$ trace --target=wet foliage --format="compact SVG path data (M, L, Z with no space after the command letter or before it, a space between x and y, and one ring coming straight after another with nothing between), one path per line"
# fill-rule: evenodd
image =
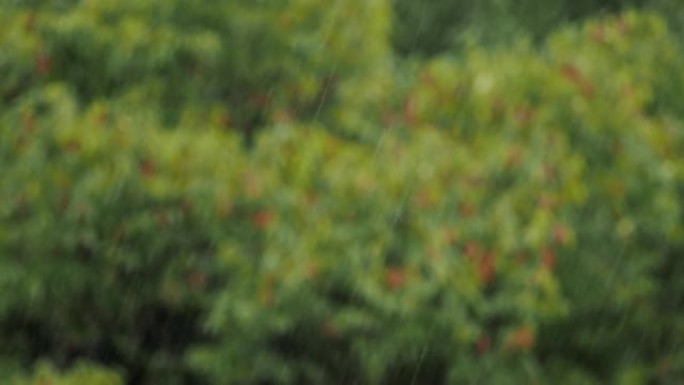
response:
M684 243L682 142L684 58L676 30L667 26L676 13L636 10L579 21L604 10L590 7L532 40L516 28L508 45L424 43L407 35L396 45L404 4L385 1L290 1L130 1L7 2L0 20L0 375L16 384L447 384L675 384L684 380L684 297L682 253ZM511 13L508 21L534 27ZM452 11L428 5L431 13Z

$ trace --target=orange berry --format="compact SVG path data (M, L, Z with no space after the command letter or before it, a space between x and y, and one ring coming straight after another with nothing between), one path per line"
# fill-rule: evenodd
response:
M542 250L541 257L541 262L543 267L547 269L551 270L554 268L556 259L555 252L551 249L547 247Z
M477 351L479 354L483 354L489 351L491 347L491 339L488 335L483 333L477 340L476 343L476 347Z
M259 212L258 212L254 215L252 219L254 224L257 228L262 229L262 230L268 228L271 224L273 220L273 214L268 211L264 210Z
M515 350L528 350L533 346L535 342L535 338L534 334L532 330L529 326L522 326L512 332L509 336L507 340L506 346L510 349Z
M385 277L385 283L388 289L394 291L400 289L404 284L405 279L404 272L399 268L391 268L386 271Z

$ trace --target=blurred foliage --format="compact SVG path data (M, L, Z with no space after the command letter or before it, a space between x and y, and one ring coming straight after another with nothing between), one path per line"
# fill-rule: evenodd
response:
M521 36L525 36L535 41L540 42L561 25L585 19L592 16L618 13L626 9L639 9L656 10L665 15L674 29L679 29L684 10L679 0L527 0L523 1L507 0L461 0L457 1L443 0L430 1L394 0L395 22L393 26L392 40L395 50L402 55L430 56L450 51L458 51L472 44L487 45L501 45L509 44Z
M3 53L0 59L0 97L4 104L11 103L31 89L53 82L63 82L73 89L80 102L87 102L103 98L125 96L143 103L154 100L166 123L174 125L183 109L194 109L198 115L213 111L226 125L244 132L250 141L254 130L274 119L327 119L333 129L347 130L360 120L329 106L334 100L344 104L371 104L383 86L368 87L364 82L371 76L375 79L387 67L389 48L386 37L389 24L389 10L384 1L351 0L331 7L327 2L300 0L285 3L244 0L217 3L209 0L188 2L183 0L121 1L83 0L40 6L22 2L2 17L6 19L1 36Z
M124 385L118 374L110 370L93 365L81 363L66 373L60 373L51 365L47 363L40 363L30 377L16 377L10 381L10 385L43 385L47 384L54 385L81 385L85 384L98 385Z
M539 45L514 37L507 46L490 47L466 25L475 13L501 19L491 41L517 36L523 26L544 37L563 14L570 21L601 10L598 2L525 2L521 9L508 2L412 3L359 0L332 3L318 0L274 1L82 1L4 1L0 27L0 290L0 348L0 375L23 384L233 384L406 384L410 383L577 384L672 384L684 381L684 288L682 281L684 164L681 159L684 75L684 54L661 14L631 11L556 30ZM432 12L472 41L454 54L405 61L391 51L390 29L441 28L420 12ZM452 42L434 40L434 47L405 31L397 52L440 53ZM421 28L407 27L405 17L419 17ZM616 0L611 10L627 5Z

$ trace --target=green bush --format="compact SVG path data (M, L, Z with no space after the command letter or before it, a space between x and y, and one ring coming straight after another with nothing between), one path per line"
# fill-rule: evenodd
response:
M385 42L387 2L354 1L328 14L325 2L300 0L284 5L268 2L64 2L61 7L15 7L3 15L0 96L0 303L0 369L13 373L43 358L64 369L83 359L120 369L126 383L157 384L210 383L385 383L601 384L676 383L682 380L684 318L679 314L684 298L679 257L684 237L680 205L684 167L680 157L682 103L673 97L682 89L684 57L660 17L630 13L554 33L541 49L521 42L502 50L472 47L458 57L446 56L394 68ZM47 375L69 384L100 381L116 384L115 374L76 367L65 374L45 366L18 384L40 382ZM240 132L253 112L266 128L245 149ZM340 84L327 83L330 71L339 72Z
M427 64L394 117L396 132L387 132L377 147L349 146L325 135L279 127L263 137L252 156L264 173L262 199L269 209L259 253L246 256L239 242L223 241L219 255L225 269L242 271L217 300L208 325L222 336L223 346L196 351L190 359L213 374L213 382L326 383L402 383L415 375L418 382L452 383L479 381L486 383L667 383L681 378L681 318L666 299L682 297L673 271L665 281L661 275L679 262L671 251L682 239L675 144L678 126L670 126L668 114L652 115L662 81L671 74L658 70L683 60L659 18L629 14L554 35L541 54L524 45L501 52L475 50L462 60L443 58Z
M674 369L682 359L676 348L680 342L682 319L674 314L681 300L681 287L673 283L681 267L673 252L681 242L679 163L674 149L681 140L679 100L671 98L680 89L682 55L660 19L628 13L616 18L586 24L580 31L572 29L552 36L541 55L525 45L499 52L472 50L464 60L436 59L417 77L416 85L397 115L406 127L445 130L461 142L479 144L477 148L526 168L531 175L512 185L524 191L538 178L547 181L530 189L535 195L526 198L528 205L538 203L537 209L519 211L513 218L528 218L546 235L537 239L572 239L575 246L548 254L557 258L556 276L569 309L566 316L541 325L537 355L556 379L570 361L571 371L586 370L595 383L619 382L630 364L638 368L628 374L644 381L681 376L681 369ZM508 195L499 186L490 188L502 197Z
M234 167L239 170L240 155L238 139L215 142L216 133L166 132L150 117L133 113L130 106L96 105L80 114L73 99L62 87L47 87L31 101L12 114L4 114L2 142L0 146L1 169L0 195L4 201L0 224L0 252L3 256L0 283L5 294L0 301L4 356L24 361L43 356L64 365L79 357L116 362L125 366L133 377L163 383L182 383L187 371L179 362L187 345L203 337L198 320L207 307L209 287L220 282L213 272L213 245L230 231L218 215L208 215L205 200L217 191L223 194L230 190L230 178L222 176L223 169Z

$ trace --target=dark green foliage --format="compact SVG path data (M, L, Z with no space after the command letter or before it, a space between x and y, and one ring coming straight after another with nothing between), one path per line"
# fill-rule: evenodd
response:
M680 13L681 6L677 1L665 0L527 0L523 1L507 0L466 0L454 1L446 0L434 1L394 0L395 23L393 33L393 45L399 54L429 56L459 49L474 43L492 45L509 44L522 35L540 41L555 29L562 25L592 16L616 13L627 8L666 9Z

